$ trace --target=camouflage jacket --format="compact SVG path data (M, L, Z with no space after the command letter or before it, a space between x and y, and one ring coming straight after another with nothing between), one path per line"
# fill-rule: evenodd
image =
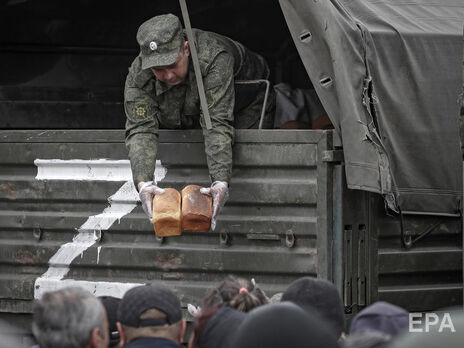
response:
M124 95L124 104L126 116L126 141L135 185L142 181L153 180L158 144L158 128L180 129L203 128L205 149L209 171L212 180L230 181L232 166L232 148L234 137L234 128L256 128L260 117L265 87L261 87L254 95L243 98L236 98L234 82L238 80L268 79L269 70L263 58L247 49L239 43L218 34L193 29L212 125L212 129L207 130L200 107L199 96L192 61L189 62L189 71L185 80L179 85L171 86L157 80L150 69L142 70L140 55L132 62L126 81ZM267 111L272 108L273 98L269 98Z

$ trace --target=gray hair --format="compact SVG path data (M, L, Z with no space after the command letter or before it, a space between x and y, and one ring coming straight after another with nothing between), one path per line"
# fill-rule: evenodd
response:
M99 328L103 331L104 308L98 299L89 292L79 287L69 287L59 290L45 293L41 299L36 304L34 310L32 328L33 333L41 348L83 348L88 344L92 330L95 328Z

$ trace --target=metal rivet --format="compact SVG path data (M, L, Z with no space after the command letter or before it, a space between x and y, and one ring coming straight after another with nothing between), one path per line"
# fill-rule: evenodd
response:
M150 49L153 51L155 51L157 48L157 43L155 41L151 41L149 44Z

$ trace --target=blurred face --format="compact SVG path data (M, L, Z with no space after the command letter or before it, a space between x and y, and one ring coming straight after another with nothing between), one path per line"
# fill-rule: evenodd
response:
M87 346L87 347L92 348L108 348L109 344L109 326L106 311L104 311L103 322L102 320L101 327L94 328L91 333L90 340Z
M183 49L180 50L179 55L175 63L165 66L152 67L151 69L156 78L161 81L169 85L176 85L184 81L187 75L188 71L190 50L189 49L189 42L185 41Z
M100 346L103 348L107 348L109 345L110 340L109 339L109 325L106 313L106 310L104 316L102 325L103 329L103 331L101 334L102 338L101 336Z

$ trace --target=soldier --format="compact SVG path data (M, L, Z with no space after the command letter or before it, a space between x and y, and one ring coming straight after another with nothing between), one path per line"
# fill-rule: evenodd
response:
M153 183L153 176L157 154L159 128L179 129L202 128L204 137L206 157L212 184L210 188L203 188L201 192L213 197L213 215L212 230L215 226L216 215L227 200L232 169L232 148L234 137L234 128L258 128L265 92L264 86L255 90L253 95L239 96L233 83L238 80L268 79L269 69L263 58L247 49L241 44L219 34L193 29L212 127L207 130L200 106L199 95L193 65L190 56L190 46L178 18L171 14L155 16L144 23L138 28L137 39L141 50L130 67L125 86L126 144L128 149L134 183L138 189L143 208L147 215L152 219L152 202L154 195L165 192ZM266 106L265 127L271 126L275 105L275 96L270 94Z

